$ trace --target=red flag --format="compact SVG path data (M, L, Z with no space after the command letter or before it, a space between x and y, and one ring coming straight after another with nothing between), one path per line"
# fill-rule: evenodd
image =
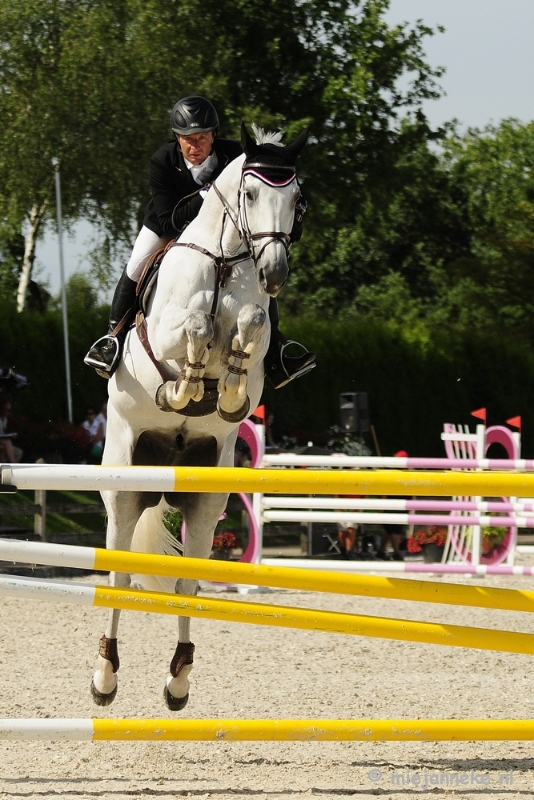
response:
M521 416L517 416L506 420L506 423L513 427L518 428L521 433Z
M262 420L262 423L265 424L265 405L259 405L255 410L252 415Z
M485 425L486 421L486 408L481 408L472 412L471 411L471 415L480 419L484 422Z

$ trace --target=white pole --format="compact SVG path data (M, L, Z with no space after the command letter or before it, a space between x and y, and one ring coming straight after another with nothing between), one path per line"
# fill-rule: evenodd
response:
M263 526L262 511L263 493L255 492L252 496L252 506L258 532L257 555L255 559L255 563L261 563L263 548ZM265 453L265 424L255 424L256 433L258 437L261 454L261 458L258 465L261 466Z
M58 231L59 258L61 291L64 343L66 374L68 418L69 422L73 422L71 386L70 365L68 331L68 322L64 267L63 250L62 216L61 199L60 169L58 160L53 158L53 164L55 168L55 181Z
M471 562L475 565L479 565L481 560L481 525L473 525L473 535L471 551ZM482 459L485 457L486 447L486 424L476 426L476 459ZM480 502L483 497L476 497L472 498L474 502Z

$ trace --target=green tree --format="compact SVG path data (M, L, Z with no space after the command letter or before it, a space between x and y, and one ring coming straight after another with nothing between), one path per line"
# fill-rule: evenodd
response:
M498 326L500 330L532 342L534 338L532 321L534 307L534 122L523 125L514 120L505 120L498 126L489 126L482 131L475 129L462 136L453 136L446 143L444 162L453 183L464 195L466 220L469 231L469 251L450 264L447 278L444 282L440 302L442 315L464 326L491 328Z
M285 128L290 138L302 125L311 124L311 141L302 158L305 190L312 202L307 247L294 257L298 282L310 278L320 288L331 267L338 231L353 223L367 196L377 197L385 192L391 167L415 140L425 140L430 134L420 110L422 100L437 95L434 72L425 63L422 42L432 31L424 25L388 27L383 18L389 0L234 0L171 0L163 5L151 0L0 0L0 186L1 241L8 242L26 233L18 293L19 310L24 304L35 253L35 243L47 218L55 219L53 159L57 159L61 169L65 226L82 214L99 223L109 237L105 244L110 255L114 244L131 244L139 208L147 198L146 166L149 155L167 134L167 112L180 94L199 92L211 97L220 111L223 132L236 136L241 120ZM408 131L398 121L408 114L413 120Z
M501 334L534 342L533 318L534 276L534 123L523 125L514 120L460 134L451 123L440 135L439 146L432 147L431 137L417 137L419 129L406 120L402 123L400 135L413 136L412 147L399 151L380 195L372 190L361 192L359 209L353 221L334 230L331 254L313 269L298 275L297 287L305 299L299 301L300 308L311 311L319 307L323 313L342 319L362 316L387 320L429 332L447 324L461 331L492 332L497 326Z
M316 271L319 279L313 282L304 302L309 309L318 305L327 313L344 318L363 315L401 321L408 316L412 322L417 317L423 319L434 312L438 296L442 290L443 274L450 262L469 253L470 241L469 231L465 221L465 199L460 190L454 188L449 174L438 154L430 149L428 141L423 138L399 155L379 196L371 190L362 192L358 212L352 223L341 226L336 231L332 251ZM401 135L409 136L412 125L404 123Z
M128 19L127 4L122 2L67 0L1 0L0 5L0 154L0 214L2 239L10 250L23 230L25 239L17 294L19 311L23 309L32 272L36 242L47 219L55 219L54 163L61 169L63 214L66 226L80 215L102 220L111 233L130 234L132 214L136 203L147 144L143 127L138 124L143 110L135 91L130 93L131 55L125 36Z

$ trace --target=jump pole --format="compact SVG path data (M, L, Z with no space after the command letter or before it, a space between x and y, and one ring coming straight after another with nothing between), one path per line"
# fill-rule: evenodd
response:
M393 561L358 561L317 559L317 560L293 558L275 558L267 557L262 559L261 565L273 568L283 568L289 561L294 569L311 569L317 572L323 571L347 574L358 573L357 577L362 578L362 573L426 574L453 575L481 575L523 576L534 577L534 566L530 565L482 564L476 565L469 563L449 563L433 562L429 563L405 561L401 562ZM532 551L523 549L523 552L534 552L534 546ZM395 580L393 577L384 580ZM519 546L525 548L528 546Z
M384 469L384 468L413 470L426 469L448 470L452 469L515 470L534 470L534 459L500 459L472 458L392 457L331 455L327 456L300 455L288 453L283 454L265 454L262 459L262 466L322 467L331 468L337 467L359 469Z
M247 602L196 597L139 590L46 581L36 579L0 575L0 596L100 607L199 618L286 628L296 628L328 633L335 633L468 648L534 655L534 634L387 618Z
M492 496L534 497L534 472L418 472L398 470L319 470L301 469L287 470L215 467L118 467L83 465L17 465L1 466L1 482L5 491L24 489L99 491L228 492L291 494L337 494L447 496Z
M344 512L351 510L406 511L468 511L493 512L501 514L509 512L530 515L534 515L534 503L496 501L442 500L413 500L402 498L393 499L379 498L314 498L270 496L264 496L262 500L262 509L316 509L338 509Z
M534 720L526 719L499 720L413 719L385 720L375 719L338 720L308 719L286 720L276 719L62 719L0 719L0 740L79 741L229 741L428 741L534 741Z
M528 612L534 611L534 591L494 588L422 581L328 572L317 569L305 570L293 567L260 565L109 550L98 548L5 540L0 540L0 561L77 568L93 571L118 571L181 578L193 578L222 583L249 584L261 586L422 602L469 606ZM434 572L440 567L456 567L455 572L463 572L466 565L412 564L412 566L430 566ZM526 574L518 570L529 569L532 576L533 567L502 567L506 574ZM393 562L383 565L388 568L410 566L410 562ZM323 562L310 561L306 564L319 565ZM349 562L327 562L342 565ZM371 562L360 562L358 568ZM481 565L479 571L490 569ZM371 566L377 568L374 561Z
M494 526L528 528L534 528L534 517L471 515L417 514L384 512L380 513L349 511L340 512L321 510L284 511L269 510L262 512L262 519L266 522L274 521L297 522L350 522L361 524L431 525L438 526L463 526L467 525L484 526ZM312 504L313 500L308 501Z

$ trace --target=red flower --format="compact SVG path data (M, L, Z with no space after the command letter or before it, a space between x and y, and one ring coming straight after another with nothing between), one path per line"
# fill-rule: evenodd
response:
M435 544L438 546L444 546L446 541L448 529L446 526L435 526L420 527L415 529L413 535L407 539L407 547L409 552L416 553L421 551L424 544Z
M226 548L234 548L237 544L237 539L235 535L230 531L222 531L215 534L213 542L213 549L220 551Z

